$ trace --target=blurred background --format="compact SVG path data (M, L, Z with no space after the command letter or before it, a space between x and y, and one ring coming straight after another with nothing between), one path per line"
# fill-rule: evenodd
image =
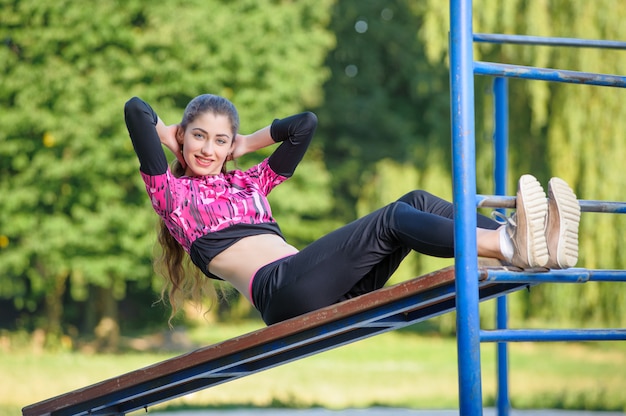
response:
M202 93L223 94L238 107L244 135L269 124L275 119L308 109L318 115L319 125L313 145L293 178L270 194L274 214L289 242L301 248L314 239L419 187L446 198L451 198L450 113L448 50L448 3L440 0L243 0L79 1L0 0L0 353L11 360L25 353L17 367L5 367L1 390L7 392L34 357L74 357L142 351L179 351L219 340L214 328L225 328L225 337L263 326L254 308L226 287L225 298L207 312L188 307L175 319L176 330L167 329L168 306L158 302L162 283L152 270L157 219L147 198L123 118L124 101L136 95L150 103L167 125L179 122L187 101ZM624 90L511 79L510 85L510 190L520 174L529 172L545 183L553 175L569 181L580 199L623 200L626 176L619 173L626 156L626 111ZM626 8L621 0L474 1L474 32L626 40ZM515 326L587 327L626 326L626 289L601 283L581 285L544 285L510 296L511 323ZM478 60L624 75L626 51L476 44L475 51ZM625 268L625 220L619 216L584 214L582 220L579 268ZM493 193L491 78L476 77L476 116L479 193ZM393 277L394 283L449 265L451 261L412 254ZM413 329L421 338L454 336L454 316L450 313ZM39 364L33 364L33 378L55 377L71 364L41 371ZM613 367L626 364L624 347L608 350ZM237 161L243 169L267 156L271 148ZM22 406L48 397L48 390L18 399ZM484 326L493 325L493 307L483 307ZM607 411L626 405L617 398ZM613 403L601 394L593 403ZM128 361L129 371L141 362ZM96 382L104 373L93 373Z

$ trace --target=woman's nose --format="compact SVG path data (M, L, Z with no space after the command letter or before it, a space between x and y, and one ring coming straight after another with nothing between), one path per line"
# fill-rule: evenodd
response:
M202 147L201 151L202 151L203 154L212 154L213 150L213 146L211 142L212 141L207 140Z

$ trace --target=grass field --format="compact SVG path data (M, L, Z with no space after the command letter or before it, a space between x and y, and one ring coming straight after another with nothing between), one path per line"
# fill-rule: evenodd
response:
M166 404L171 407L289 406L298 407L321 406L330 408L365 407L375 405L417 408L457 408L458 398L456 348L455 340L421 335L407 331L398 331L382 335L190 395ZM557 408L626 411L626 342L600 343L538 343L510 344L510 387L512 402L515 408ZM34 352L27 347L0 354L0 416L17 415L23 406L172 357L173 353L144 353L130 352L116 355ZM210 344L257 329L259 323L239 326L207 326L189 335L198 344ZM482 360L483 394L485 405L493 405L495 393L495 344L484 344L481 349Z

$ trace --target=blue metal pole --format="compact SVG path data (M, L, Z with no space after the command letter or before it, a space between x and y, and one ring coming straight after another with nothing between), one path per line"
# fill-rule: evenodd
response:
M457 303L457 336L460 414L468 416L482 415L482 397L480 359L480 335L478 297L478 269L476 239L476 202L474 108L474 83L472 45L472 0L450 0L450 66L452 139L453 161L453 190L455 233L455 256Z
M502 44L542 45L547 46L584 47L606 49L626 49L626 42L618 41L581 39L577 38L549 37L543 37L523 35L487 34L474 33L473 37L475 42Z
M580 207L582 212L608 213L619 214L626 214L626 202L612 201L584 200L579 200ZM509 196L477 195L477 206L480 208L488 207L497 208L515 208L515 197Z
M613 75L556 69L532 67L527 66L474 61L474 67L475 73L479 75L501 76L528 79L558 82L613 87L626 88L626 76Z
M499 77L494 79L493 89L494 95L494 114L495 120L494 127L494 140L495 162L494 172L495 182L495 194L503 196L507 193L508 150L508 110L508 79Z
M616 329L565 329L561 330L557 329L513 329L501 330L481 331L481 338L482 342L551 342L562 341L566 342L571 341L615 341L626 340L626 329Z
M494 96L494 143L495 161L494 174L496 195L506 195L507 187L508 143L508 83L507 78L494 78L493 90ZM508 416L510 411L509 387L508 382L508 345L502 342L497 344L497 396L496 400L497 414L501 416ZM496 328L500 330L508 328L507 296L502 296L496 299Z
M531 284L546 283L570 283L581 284L589 282L626 282L626 270L621 270L599 269L571 268L567 269L546 269L543 271L514 271L494 269L487 270L487 275L485 281L491 282L510 283L527 283Z

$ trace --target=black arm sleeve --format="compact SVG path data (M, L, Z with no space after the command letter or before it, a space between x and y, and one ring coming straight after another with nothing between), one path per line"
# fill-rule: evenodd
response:
M269 159L269 164L273 171L280 175L288 177L292 176L297 166L302 159L314 135L317 125L317 118L315 114L311 112L304 112L287 118L274 120L270 128L270 132L272 139L276 142L282 142L280 146L276 149Z
M136 97L134 97L125 103L124 112L126 125L135 151L140 162L140 171L151 176L162 174L166 172L168 167L168 163L159 138L156 129L158 118L153 109L146 102Z

